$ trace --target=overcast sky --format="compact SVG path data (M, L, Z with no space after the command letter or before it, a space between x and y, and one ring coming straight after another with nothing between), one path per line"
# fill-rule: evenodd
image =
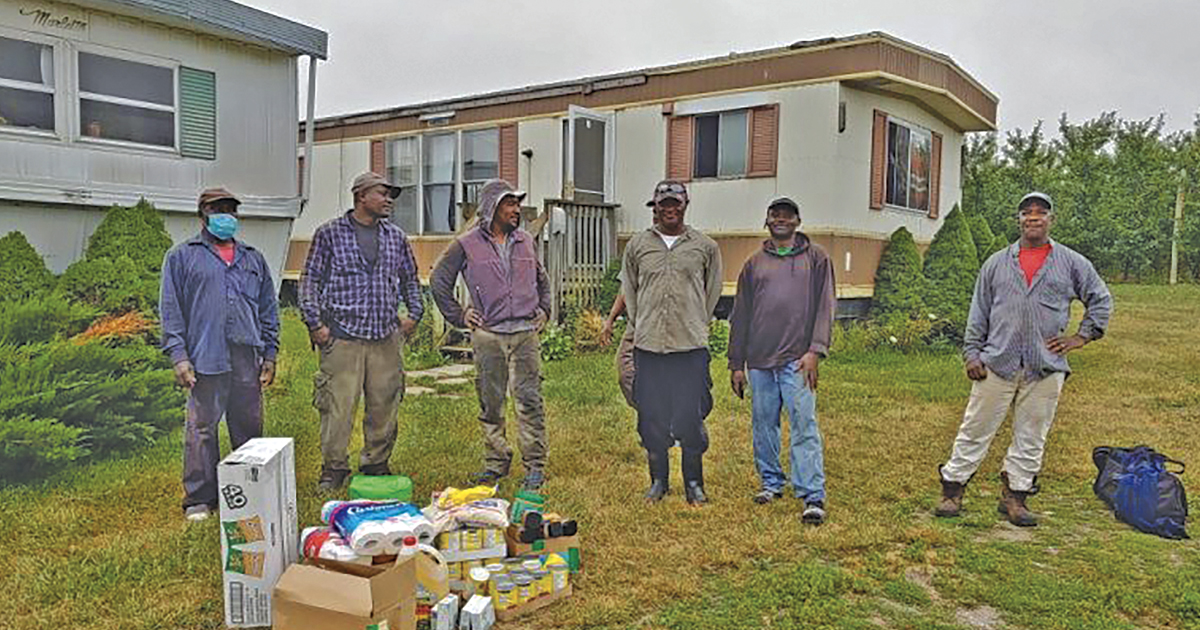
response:
M1200 103L1200 0L1006 0L1002 1L866 0L612 0L596 2L553 0L241 0L253 6L323 29L330 35L330 60L318 65L317 117L355 112L666 64L789 44L796 41L879 30L948 55L1000 98L999 122L1001 129L1029 128L1040 118L1052 129L1064 110L1072 120L1084 120L1113 109L1126 118L1142 119L1164 113L1168 130L1191 128Z

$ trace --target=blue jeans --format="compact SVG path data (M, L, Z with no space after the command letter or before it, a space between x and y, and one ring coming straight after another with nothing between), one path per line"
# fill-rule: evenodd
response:
M825 483L822 439L817 425L815 412L816 396L806 385L797 360L784 366L771 369L748 369L752 398L752 431L755 462L764 489L781 492L786 481L780 463L781 423L781 410L786 405L791 423L790 441L791 479L795 497L810 501L825 501Z

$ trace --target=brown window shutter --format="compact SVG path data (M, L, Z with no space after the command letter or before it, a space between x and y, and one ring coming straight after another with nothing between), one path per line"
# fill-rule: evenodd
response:
M673 116L668 119L668 128L666 170L667 178L683 181L690 181L692 174L693 144L693 116Z
M298 195L303 197L304 191L304 179L305 157L302 155L297 157L297 173Z
M885 196L885 179L887 156L887 114L875 109L872 136L871 161L870 208L878 210L883 209Z
M774 104L754 108L750 113L749 161L746 177L775 177L777 173L779 105Z
M377 173L386 177L386 154L384 140L371 140L370 151L370 171Z
M519 187L518 181L518 128L516 123L499 126L499 177L514 186Z
M930 174L929 179L930 190L929 197L929 207L928 216L934 219L938 218L940 211L939 205L940 189L940 180L942 156L942 135L935 132L931 132L932 139L931 146Z

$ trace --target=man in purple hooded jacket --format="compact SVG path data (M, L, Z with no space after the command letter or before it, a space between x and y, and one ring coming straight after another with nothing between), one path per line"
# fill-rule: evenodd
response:
M526 194L503 180L490 180L479 190L478 223L456 239L435 266L430 280L433 298L448 322L458 327L470 327L485 452L485 467L474 481L489 486L508 474L513 453L505 438L505 401L511 380L517 415L518 439L525 471L524 489L539 490L544 482L547 445L541 388L539 331L545 323L551 306L547 277L537 255L532 235L520 228L520 204ZM471 305L464 309L454 297L454 285L461 272L468 289Z

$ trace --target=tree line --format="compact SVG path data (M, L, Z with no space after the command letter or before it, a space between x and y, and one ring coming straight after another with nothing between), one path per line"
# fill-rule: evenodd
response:
M1145 120L1124 120L1112 111L1080 123L1072 123L1065 113L1058 119L1058 137L1049 138L1040 120L1031 130L971 135L964 143L962 165L962 211L969 217L982 217L995 235L1009 243L1017 239L1016 202L1027 192L1038 189L1053 196L1057 216L1051 237L1087 256L1104 276L1117 281L1163 282L1169 273L1177 200L1181 190L1185 201L1179 235L1179 277L1200 281L1200 114L1190 130L1165 132L1163 115Z

